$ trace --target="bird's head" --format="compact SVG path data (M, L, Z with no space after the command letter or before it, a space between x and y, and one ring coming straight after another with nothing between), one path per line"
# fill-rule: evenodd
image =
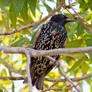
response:
M71 19L65 15L61 14L57 14L57 15L52 16L50 20L51 21L53 21L60 24L64 25L69 22L74 22L76 20L72 19Z

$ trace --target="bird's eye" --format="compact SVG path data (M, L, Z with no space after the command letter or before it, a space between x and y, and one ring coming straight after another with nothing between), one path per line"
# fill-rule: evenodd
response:
M65 16L64 14L64 18L68 18Z
M67 17L64 15L61 17L64 19Z

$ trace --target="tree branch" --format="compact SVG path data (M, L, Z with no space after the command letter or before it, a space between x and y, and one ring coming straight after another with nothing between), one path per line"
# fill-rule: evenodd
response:
M18 73L24 75L26 71L24 70L18 70L14 68L9 64L7 63L9 62L3 61L3 63L11 72Z
M78 15L78 16L81 21L81 22L85 28L89 31L92 31L92 29L86 26L85 24L86 22L86 24L90 26L92 24L88 24L86 20L82 17L80 15L78 12L76 12L71 3L71 0L68 0L69 5L74 12L74 13ZM84 23L84 22L85 22L85 23Z
M0 35L10 35L21 31L22 30L30 28L35 26L45 21L50 17L54 15L58 10L60 10L63 4L63 2L62 4L59 0L59 4L58 7L54 9L50 14L49 12L49 15L38 21L34 23L29 24L25 26L23 26L17 29L13 29L12 31L8 32L0 32Z
M1 11L0 9L0 14L6 13L4 12L6 11Z
M86 75L81 77L75 78L70 78L71 80L77 82L77 81L81 81L92 77L92 73L90 73ZM15 80L25 80L27 78L21 77L10 77L4 76L0 76L0 79L4 79ZM65 82L67 80L65 79L60 79L62 78L56 79L51 79L45 78L46 81L53 82Z
M30 74L30 70L29 72L30 68L29 70L30 60L30 55L35 56L45 56L52 55L53 56L54 55L67 54L71 53L69 54L74 53L81 53L82 52L83 53L88 52L92 52L92 47L77 48L65 48L61 49L47 50L36 50L28 48L18 47L8 47L0 46L0 52L13 53L22 53L27 55L27 67L28 65L27 70L28 78L30 79L28 79L30 90L30 92L32 91L31 88L32 90L32 85L31 81L30 77L31 79ZM60 64L59 66L57 65L60 71L64 76L67 80L67 81L71 83L72 87L73 85L75 89L79 92L80 92L78 88L76 88L76 84L75 86L72 81L66 76L60 67Z
M92 73L90 73L86 75L81 77L75 78L70 78L71 80L76 82L79 81L87 79L92 77ZM65 82L67 80L65 79L60 79L62 78L56 79L51 79L45 78L46 81L53 82Z
M12 77L0 76L0 79L4 79L5 81L5 79L14 80L24 80L26 78L22 77Z
M31 59L29 51L24 52L26 53L27 59L26 69L27 71L27 75L29 87L29 92L32 92L32 81L31 77L30 70Z
M76 86L73 82L63 71L60 66L59 64L58 68L61 74L65 77L66 81L67 81L78 91L76 92L81 92Z
M52 87L56 85L58 82L55 82L54 84L42 91L43 92L49 91Z
M36 49L35 54L33 51L32 56L51 56L55 55L68 54L81 53L83 53L92 52L92 47L83 47L81 48L63 48L50 50L41 50L37 51Z
M58 91L69 90L73 88L73 86L68 86L70 87L62 88L51 88L45 90L47 91L51 90ZM76 86L77 88L78 83ZM45 92L45 91L44 90L44 92Z
M49 56L46 57L53 62L53 65L55 63L61 74L65 77L66 81L67 81L78 91L76 92L81 92L76 86L70 78L65 74L61 68L60 63L53 58Z
M81 53L85 53L92 52L92 47L88 47L76 48L64 48L49 50L35 50L30 48L16 47L10 47L0 46L0 52L7 53L18 53L25 54L25 52L27 49L32 57L43 56L49 56L47 55L51 56L55 55L68 54Z

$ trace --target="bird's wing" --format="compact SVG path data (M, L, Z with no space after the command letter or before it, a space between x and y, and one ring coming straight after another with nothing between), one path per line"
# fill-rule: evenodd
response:
M39 37L42 32L43 28L46 29L47 25L45 24L42 25L42 26L37 32L34 40L33 47L34 48L37 41Z

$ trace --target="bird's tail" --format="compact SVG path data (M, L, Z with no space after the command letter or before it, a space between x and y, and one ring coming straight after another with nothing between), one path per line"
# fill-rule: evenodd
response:
M32 84L34 87L35 85L38 90L43 90L43 85L44 77L41 76L40 78L36 79L37 80L32 79Z
M43 90L43 79L39 78L36 82L36 84L35 84L37 89L39 90Z

